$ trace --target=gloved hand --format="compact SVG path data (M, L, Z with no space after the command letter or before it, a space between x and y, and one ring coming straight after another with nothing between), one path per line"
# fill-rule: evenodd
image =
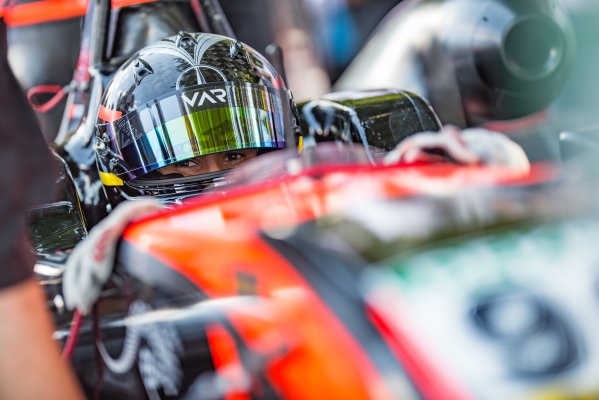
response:
M530 164L526 155L521 147L502 133L487 130L483 128L472 128L461 130L455 126L447 125L439 133L433 132L423 132L408 137L400 142L395 149L385 156L383 163L387 165L398 163L431 162L438 162L442 161L470 165L474 164L493 165L502 165L526 174L530 169Z
M126 228L130 223L157 212L163 208L162 204L156 200L142 200L128 201L118 205L109 215L90 231L87 237L75 247L66 262L63 280L63 293L66 307L70 310L78 309L81 314L87 315L98 298L103 285L107 282L109 277L112 272L117 242Z

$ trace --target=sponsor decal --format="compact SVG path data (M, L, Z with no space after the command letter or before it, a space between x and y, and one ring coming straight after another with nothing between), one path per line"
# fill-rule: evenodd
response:
M227 103L226 91L221 88L214 88L216 89L202 90L196 91L192 93L183 93L181 97L186 105L193 107L201 107L207 102L212 104Z

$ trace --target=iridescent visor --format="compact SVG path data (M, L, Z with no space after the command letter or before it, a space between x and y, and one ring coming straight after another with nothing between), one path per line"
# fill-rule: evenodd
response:
M238 149L261 148L284 148L284 119L283 106L288 100L286 92L265 86L246 83L223 82L218 84L204 85L182 91L178 91L157 99L112 122L99 126L100 137L111 141L124 162L114 172L124 180L134 179L164 166L187 159L212 153Z

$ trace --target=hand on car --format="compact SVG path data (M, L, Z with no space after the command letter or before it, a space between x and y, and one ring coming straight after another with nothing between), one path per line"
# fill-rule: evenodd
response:
M63 280L63 293L66 306L69 310L78 309L81 314L87 315L98 298L103 285L107 282L113 268L117 243L125 229L130 223L155 213L164 207L158 200L149 199L145 200L127 201L120 204L109 215L90 231L87 237L75 247L66 262Z
M468 165L476 164L489 165L502 165L524 173L530 171L530 164L524 150L516 143L503 134L482 128L472 128L461 130L455 126L447 125L439 132L423 132L408 137L400 142L384 159L384 164L388 165L398 163L433 162L451 162Z

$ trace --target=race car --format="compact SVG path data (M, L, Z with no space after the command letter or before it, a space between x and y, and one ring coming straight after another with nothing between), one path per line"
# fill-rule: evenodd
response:
M440 120L425 100L410 91L384 90L334 93L299 105L298 110L303 126L300 155L295 148L264 154L235 171L232 184L187 200L183 204L130 226L122 236L113 274L90 318L82 319L64 308L61 278L70 249L83 238L96 217L88 206L105 207L94 195L93 158L85 157L91 131L84 123L65 147L71 158L55 157L62 171L58 183L65 189L55 203L31 210L32 230L39 259L36 269L55 317L57 334L89 398L472 398L548 398L596 396L596 364L594 306L596 253L590 244L597 233L594 181L572 182L554 164L534 163L525 171L501 165L456 165L449 163L378 163L379 158L414 133L440 129Z
M591 240L597 233L594 184L569 183L553 166L540 163L524 174L505 167L434 165L374 166L354 161L366 158L355 149L338 150L337 143L318 147L317 159L330 161L304 167L298 172L276 171L256 183L247 182L256 170L290 156L287 152L276 152L239 169L239 183L225 192L207 194L128 227L119 246L115 272L90 318L71 324L72 314L60 306L60 265L41 261L35 269L47 275L42 281L54 305L57 327L56 338L66 343L72 363L88 396L106 398L418 398L573 398L596 395L596 322L592 317L596 302L597 255Z

